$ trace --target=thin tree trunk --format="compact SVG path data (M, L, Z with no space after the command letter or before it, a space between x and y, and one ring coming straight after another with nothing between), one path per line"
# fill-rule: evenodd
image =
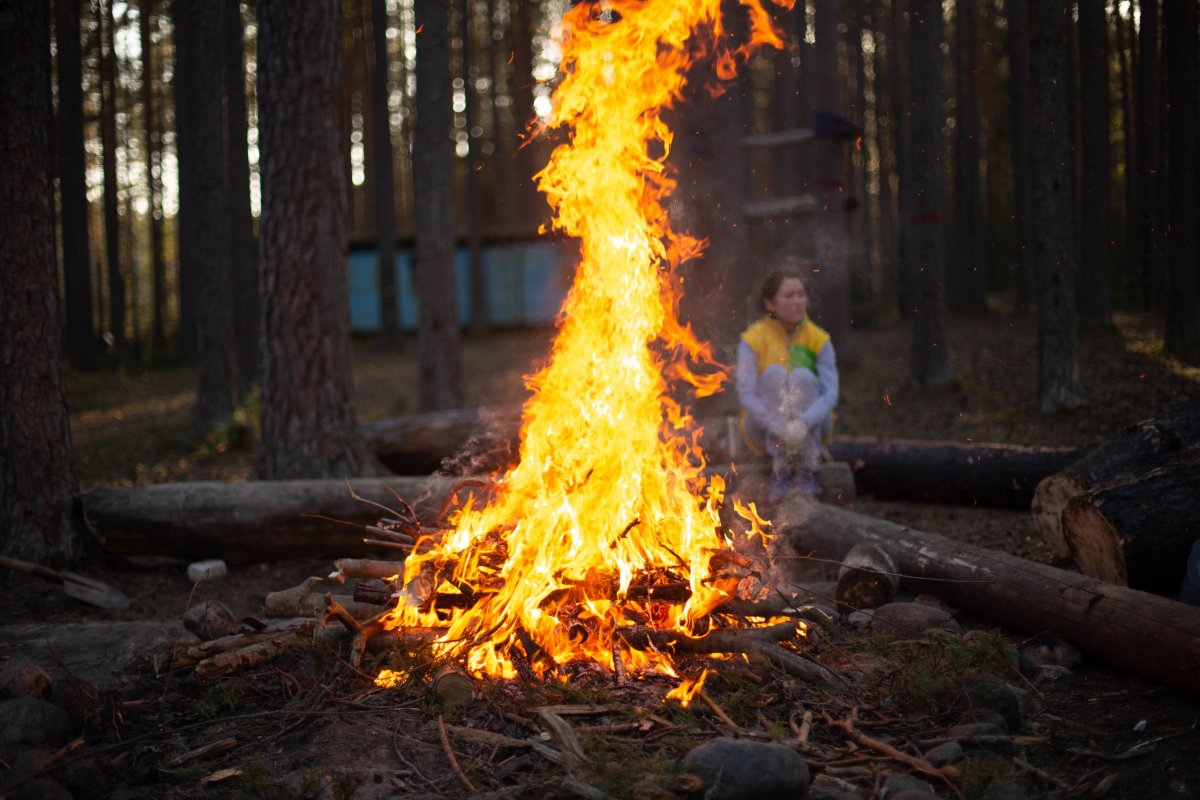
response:
M1197 138L1200 134L1197 117L1197 9L1195 0L1164 0L1164 20L1167 86L1169 109L1168 123L1169 247L1168 295L1166 305L1165 349L1169 352L1194 361L1200 358L1200 251L1196 227L1200 214L1200 197L1197 193Z
M811 147L814 188L820 210L810 218L814 260L821 269L809 290L815 295L814 316L829 332L840 356L844 358L849 355L850 340L849 277L849 229L844 199L846 190L845 157L846 138L829 130L822 136L819 131ZM840 118L845 116L840 59L838 55L839 37L836 0L814 0L817 85L816 112Z
M486 273L484 269L480 226L479 156L480 138L473 133L477 123L479 100L473 73L475 61L475 40L472 34L473 0L463 0L460 11L461 59L461 70L465 93L464 116L468 147L466 166L465 191L469 269L469 322L472 332L483 333L488 326Z
M152 350L160 355L166 347L164 315L166 301L165 266L163 259L163 221L161 167L161 142L157 122L157 105L155 101L155 83L157 78L151 33L151 23L156 0L142 0L139 20L142 66L142 96L144 123L147 184L149 207L147 213L150 235L150 244L152 313L151 334Z
M956 0L956 66L957 122L955 129L955 203L957 223L955 227L956 263L953 270L959 287L957 305L967 314L978 317L987 316L988 276L980 167L982 160L982 125L979 105L980 85L980 61L978 0Z
M353 405L348 290L345 272L347 204L339 110L341 85L340 28L337 0L314 0L299 4L286 0L258 0L260 130L263 198L260 234L262 334L262 429L256 473L259 478L341 477L359 474L370 459L359 433Z
M911 135L911 117L910 98L912 85L908 67L907 12L907 0L894 0L891 10L888 57L888 73L892 79L890 103L897 181L896 261L899 290L897 294L899 314L902 319L910 319L917 302L910 233L914 199L914 183Z
M245 402L258 378L258 345L259 317L257 251L250 200L250 168L248 154L248 128L244 55L244 29L239 0L224 0L222 42L225 105L225 190L228 196L231 282L232 296L230 300L235 340L235 372L233 386L235 403Z
M113 15L113 0L103 0L101 7L101 132L103 155L105 253L109 287L110 327L114 349L120 354L125 348L125 322L126 302L124 280L120 255L120 244L116 165L116 84L115 25Z
M196 94L197 68L193 53L191 28L198 9L193 9L194 0L172 0L170 6L174 31L175 57L174 61L176 152L178 165L179 207L176 218L179 292L179 324L178 337L180 349L187 354L195 354L197 350L197 328L198 292L201 284L196 257L196 243L201 237L197 204L197 187L200 177L196 148L194 98Z
M1138 146L1138 187L1140 219L1139 250L1134 253L1139 267L1142 300L1145 307L1161 310L1164 298L1159 283L1160 220L1161 170L1160 136L1162 100L1159 39L1160 29L1159 0L1139 0L1140 20L1137 78Z
M374 174L376 222L378 254L378 285L380 308L381 337L385 345L393 347L399 343L399 332L395 254L395 189L389 103L387 35L388 20L385 0L371 0L371 24L373 49L372 100L374 107L374 124L370 134L374 139L373 156L375 161L366 165Z
M1109 81L1106 13L1102 3L1083 0L1079 5L1079 21L1081 108L1082 192L1080 214L1080 315L1082 324L1091 328L1109 327L1112 323L1109 254Z
M539 197L533 176L540 168L530 139L535 115L533 101L533 35L540 6L537 0L510 0L511 25L513 30L511 79L509 86L513 104L515 129L518 145L516 156L517 175L513 189L518 216L517 223L519 229L524 232L535 231L548 210Z
M450 52L448 11L443 0L416 0L416 26L422 31L417 52L417 116L413 150L416 239L416 265L417 289L421 302L418 347L419 351L418 408L423 411L460 407L465 398L457 313L457 297L454 255L453 153L448 133L451 113L450 80Z
M75 366L90 368L95 362L95 333L92 310L92 286L89 256L88 206L86 192L86 164L84 148L81 31L82 0L60 0L56 3L57 77L59 104L57 138L58 142L65 312L65 355Z
M70 436L62 362L62 341L53 227L53 187L48 166L52 159L49 137L52 119L49 6L40 0L23 0L6 4L0 32L0 50L6 54L6 65L0 83L0 187L0 252L3 256L4 278L0 285L0 443L0 552L38 562L60 564L77 559L83 551L82 519L76 497L77 485L70 458Z
M499 28L503 36L498 40L493 36L492 80L490 84L490 96L493 122L492 131L493 153L491 157L494 217L497 228L506 233L514 227L514 206L513 202L515 157L513 146L516 136L511 116L511 74L508 63L510 49L506 46L512 36L511 16L506 27ZM494 27L500 25L496 0L488 0L489 17Z
M1038 309L1039 401L1043 414L1076 408L1086 403L1079 369L1074 250L1073 163L1068 140L1068 99L1066 95L1067 52L1065 42L1065 16L1058 0L1030 0L1030 18L1040 20L1030 37L1033 125L1032 129L1034 214L1038 222L1032 244L1038 279Z
M1028 309L1038 302L1032 244L1034 226L1033 195L1033 166L1031 141L1030 64L1029 41L1029 0L1007 0L1009 32L1008 43L1010 75L1014 210L1015 229L1014 234L1019 306Z
M944 174L942 126L944 122L941 58L942 25L940 0L911 0L909 33L912 124L911 140L913 173L912 210L907 222L912 251L915 297L912 320L911 378L916 385L926 387L943 385L950 380L949 350L945 335Z
M854 193L858 200L857 218L858 224L857 264L859 280L863 293L869 298L875 298L879 288L874 284L877 228L874 205L871 200L869 189L872 164L872 140L867 131L867 115L869 87L863 41L865 27L871 13L872 0L860 0L851 7L850 41L848 46L855 72L855 108L854 120L860 131L856 147L850 150L852 158L856 157L859 165L855 180Z
M1114 4L1113 20L1119 64L1119 79L1121 91L1124 168L1122 177L1125 201L1123 227L1125 235L1120 281L1123 297L1127 303L1137 296L1137 281L1136 254L1140 249L1140 213L1137 202L1136 125L1133 110L1133 78L1131 71L1129 48L1133 41L1132 31L1126 36L1126 23L1119 4ZM1132 30L1132 20L1129 24Z

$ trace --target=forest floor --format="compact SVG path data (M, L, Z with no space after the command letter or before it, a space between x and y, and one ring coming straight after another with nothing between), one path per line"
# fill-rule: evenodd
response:
M947 335L954 381L942 390L916 390L907 383L909 327L898 322L855 332L852 351L842 357L838 431L845 434L1039 445L1086 445L1103 441L1133 422L1157 415L1200 391L1200 371L1162 354L1161 335L1149 317L1120 314L1113 329L1081 338L1081 369L1090 404L1074 412L1043 416L1037 410L1035 333L1031 318L951 319ZM261 752L242 753L242 788L203 784L196 769L169 769L152 761L185 746L183 739L154 748L115 797L279 797L456 796L462 792L444 763L433 721L438 710L420 696L408 696L382 728L372 726L366 685L344 695L327 723L281 726L263 734ZM1200 797L1200 700L1086 661L1070 687L1053 692L1033 691L1039 708L1029 730L1054 742L1026 756L1042 771L1060 776L1061 786L1026 770L1028 796ZM204 479L247 480L253 465L253 437L226 433L198 443L190 429L195 370L177 366L143 371L70 373L68 379L74 454L81 487ZM294 561L234 569L224 580L192 585L180 564L100 560L88 566L89 574L120 586L134 601L124 612L102 612L64 598L51 585L7 575L0 593L0 613L8 624L55 624L101 619L178 621L185 609L204 599L222 600L238 618L259 615L265 595L332 570L330 563L298 555ZM176 680L175 692L192 706L192 713L172 712L177 723L208 719L221 731L232 731L262 703L315 702L318 694L341 691L322 681L318 654L278 661L266 677L225 681L208 687ZM1036 560L1050 562L1026 512L875 501L860 497L856 510ZM553 331L549 328L511 330L463 340L469 406L520 404L527 393L522 379L546 359ZM354 342L355 402L362 421L414 412L417 374L415 341L406 338L397 351L386 351L371 340ZM311 787L276 782L265 743L301 735ZM524 703L642 703L583 680L580 690L562 686L524 687ZM747 702L747 687L732 679L713 689L714 698L737 706L747 725L780 708L778 695ZM165 690L143 675L123 686L126 702L162 704ZM377 767L367 780L390 785L391 794L364 794L350 766L368 767L364 759L396 762L399 771ZM487 688L485 709L475 708L461 720L501 713L520 691L500 685ZM585 741L592 758L629 759L618 736ZM616 796L641 796L618 779L604 784ZM537 792L507 796L567 796L536 781ZM695 723L705 730L720 730L710 717ZM639 758L662 758L642 744ZM141 727L151 741L156 718ZM648 775L663 768L647 762L641 767ZM360 678L342 671L341 686ZM651 730L643 715L633 730ZM1024 635L1014 631L1003 634L1015 643ZM110 773L115 790L123 773ZM475 751L476 769L487 761Z

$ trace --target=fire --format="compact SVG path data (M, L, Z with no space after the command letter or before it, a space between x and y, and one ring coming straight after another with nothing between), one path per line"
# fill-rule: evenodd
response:
M472 673L513 678L518 656L540 673L585 658L613 669L616 650L627 669L675 672L665 654L624 648L619 630L634 625L701 635L709 613L732 593L737 583L717 574L727 548L718 514L726 488L720 478L707 479L695 421L668 393L672 383L687 382L700 397L716 391L725 377L711 353L677 317L676 266L700 253L702 242L672 229L662 202L675 185L664 164L673 138L660 113L680 98L688 67L699 58L711 58L722 75L755 44L781 45L759 0L740 0L751 18L751 43L732 53L725 47L719 0L615 0L580 4L563 17L563 79L554 93L550 127L562 130L569 141L556 149L538 179L555 212L553 226L580 241L582 256L547 366L528 380L532 395L523 412L519 463L500 479L492 496L470 498L455 511L446 535L420 541L406 562L405 591L388 622L391 627L428 626L443 630L434 647L438 655L463 659ZM669 584L676 590L657 599L653 587ZM759 531L757 513L743 513Z

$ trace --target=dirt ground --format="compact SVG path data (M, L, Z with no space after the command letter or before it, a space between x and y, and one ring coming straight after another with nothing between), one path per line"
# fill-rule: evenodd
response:
M159 749L131 748L129 773L109 770L115 797L401 797L466 795L446 766L435 722L438 710L421 693L401 695L381 720L378 694L348 665L321 663L323 654L293 652L266 671L214 686L172 677L169 688L176 702L164 705L165 685L148 668L120 687L106 736L121 728L114 710L127 705L121 737L144 736ZM1160 334L1146 317L1123 315L1113 330L1083 336L1081 368L1090 403L1076 412L1045 416L1037 411L1035 337L1031 318L952 319L948 333L954 382L943 390L917 391L907 381L909 329L899 322L856 332L851 355L842 361L838 432L858 435L1048 445L1085 445L1102 441L1132 422L1154 416L1200 391L1200 370L1163 355ZM1046 741L1028 750L1027 796L1200 797L1200 700L1085 662L1070 689L1033 693L1039 707L1026 732ZM189 430L195 372L181 366L153 370L68 375L75 459L82 487L200 479L246 480L253 462L252 437L223 434L198 443ZM100 619L177 621L187 608L204 599L223 600L239 618L259 614L265 594L329 572L330 564L298 555L294 561L237 568L223 581L192 585L179 562L96 559L88 573L118 585L134 600L128 610L106 613L65 598L49 584L7 574L0 590L0 611L6 622L37 624ZM1025 512L860 500L857 510L1035 560L1050 561ZM464 340L469 405L503 406L521 402L526 394L522 379L546 358L552 329L522 329ZM504 715L514 705L612 703L628 707L607 724L645 724L646 687L614 692L593 675L581 675L575 686L486 686L484 703L448 723L519 726ZM354 343L357 412L364 421L415 411L415 342L406 339L398 352L387 352L369 340ZM603 788L613 796L681 796L636 780L663 771L659 762L721 727L699 710L668 714L672 724L693 731L664 751L598 733L584 742L593 759L630 762L625 778L606 774ZM247 725L258 732L224 761L206 762L214 770L233 763L244 771L238 781L204 784L197 768L164 768L165 755ZM732 678L712 692L754 719L788 717L789 703L821 710L823 701L807 690L770 690L743 708L730 698L750 691ZM469 748L466 768L475 775L496 763L518 775L519 767ZM505 796L570 796L572 792L539 780ZM273 723L271 713L297 708L321 709ZM286 751L291 778L279 778ZM1024 633L1005 630L1005 637L1017 643ZM167 730L185 731L168 745Z

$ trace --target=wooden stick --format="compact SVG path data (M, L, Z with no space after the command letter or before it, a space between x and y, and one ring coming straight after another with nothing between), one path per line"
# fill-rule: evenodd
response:
M700 698L714 713L722 722L737 732L742 730L741 726L737 725L711 697L701 688L697 693Z
M852 714L851 719L836 721L826 718L830 725L844 730L852 741L859 745L873 750L894 760L902 762L920 773L943 781L960 800L962 796L952 782L960 773L956 767L949 765L939 768L935 767L925 759L916 757L899 750L891 745L864 734L855 727Z
M440 713L437 718L439 734L443 750L453 770L460 781L469 792L478 793L479 789L474 785L460 767L448 737L443 717Z

